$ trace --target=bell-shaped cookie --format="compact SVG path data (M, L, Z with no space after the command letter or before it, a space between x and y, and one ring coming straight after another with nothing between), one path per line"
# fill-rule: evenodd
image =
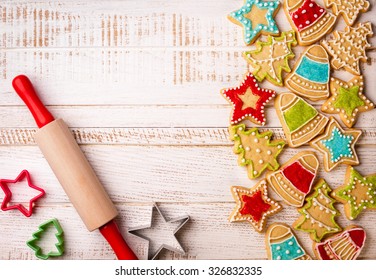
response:
M295 65L293 70L285 79L285 86L295 93L301 96L309 99L315 101L329 98L329 93L330 67L328 54L322 46L318 45L313 45L315 46L308 47L304 53L300 57Z
M316 176L319 164L318 160L313 152L305 151L296 155L284 164L282 165L280 169L274 172L267 174L266 178L275 192L288 204L297 207L301 207L304 203L305 198L311 190L313 182Z
M303 99L292 93L283 93L278 95L275 101L276 110L288 142L290 147L298 147L310 141L311 140L323 131L329 119L325 116L317 111L314 107L309 104Z
M268 227L266 234L266 240L265 240L268 258L268 259L273 260L308 260L312 258L304 252L305 251L301 245L300 245L290 227L285 224L281 223L275 223Z
M313 247L315 254L318 259L325 260L353 260L357 258L361 251L364 245L366 238L366 234L363 228L356 226L350 226L344 231L330 238L323 242L319 243L314 243Z
M331 31L336 20L336 17L325 9L317 4L314 0L285 0L284 7L285 12L288 19L293 28L297 31L297 38L300 45L310 45L314 43L329 32Z

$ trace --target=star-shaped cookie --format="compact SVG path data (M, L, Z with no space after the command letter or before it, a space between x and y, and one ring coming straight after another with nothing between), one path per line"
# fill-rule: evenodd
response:
M240 125L233 126L229 128L230 138L234 143L234 153L239 155L238 160L239 166L246 166L248 171L248 178L253 179L258 177L267 169L273 171L277 170L279 168L279 164L277 160L278 155L279 155L286 143L284 140L279 139L271 140L273 134L270 130L259 134L258 128L254 128L247 130L245 124L238 124Z
M230 222L249 221L258 232L262 232L264 228L266 219L269 216L279 212L282 208L280 204L273 200L268 196L268 186L266 180L260 180L255 186L250 189L238 186L231 187L231 191L236 203L235 207L229 218Z
M279 34L279 30L274 19L274 17L278 11L280 7L280 1L249 0L245 0L244 5L239 9L233 12L228 15L228 19L238 25L243 26L243 32L244 42L248 45L252 44L261 34L268 35L268 34L277 35Z
M344 204L345 214L347 218L351 220L356 219L359 214L364 210L369 209L376 210L376 174L369 175L364 177L356 170L352 166L348 166L345 178L345 182L343 186L336 189L331 193L331 196L340 202Z
M331 78L330 85L330 91L331 95L329 99L323 104L321 110L326 113L333 114L339 114L342 121L347 127L352 127L356 121L359 113L372 110L376 106L369 100L366 97L363 93L363 76L356 76L349 81L345 82L336 78Z
M265 125L266 121L265 114L265 104L269 102L276 94L276 92L272 90L266 89L261 89L258 85L255 77L249 72L245 77L245 78L241 85L235 88L223 89L221 93L233 106L230 121L231 124L236 124L244 119L248 119L253 122L259 125Z
M344 130L333 117L331 117L324 134L318 137L310 143L312 147L318 150L324 154L324 167L327 172L331 171L334 168L340 163L352 165L358 165L359 163L358 157L355 150L355 144L362 132L359 130L354 129L350 129Z

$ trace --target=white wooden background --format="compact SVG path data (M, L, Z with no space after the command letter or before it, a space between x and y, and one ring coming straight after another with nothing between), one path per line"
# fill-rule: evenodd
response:
M170 259L266 259L264 235L258 233L247 223L229 223L227 219L235 205L230 192L231 185L253 186L255 182L248 179L244 168L237 166L237 155L233 154L227 131L229 122L230 106L219 93L221 88L237 86L247 69L246 61L241 57L242 51L252 48L243 44L241 28L226 19L226 14L242 6L242 0L132 0L92 1L74 0L55 1L7 0L0 3L0 178L14 178L23 168L31 171L35 184L46 189L47 196L39 201L33 216L29 219L16 211L0 212L0 259L35 259L34 254L25 244L40 223L52 217L59 218L65 231L66 249L63 259L115 259L114 254L98 231L88 233L32 139L36 126L29 113L11 87L12 78L23 72L30 77L44 102L56 117L64 118L72 129L77 139L120 212L117 220L125 237L140 258L146 258L147 243L138 238L127 234L127 228L148 224L152 202L157 202L168 218L188 214L192 218L177 235L187 252L186 257L164 251L159 257ZM365 132L357 147L361 162L359 169L364 175L376 172L376 110L362 114L357 124ZM376 212L369 211L363 213L355 223L364 226L367 232L367 244L360 257L367 259L376 259ZM366 86L365 93L371 100L376 101L376 81L375 76L376 47L368 51L369 61L362 64ZM327 174L320 165L320 173L334 189L343 183L345 165ZM291 225L300 214L292 207L284 205L284 210L269 220L286 222ZM277 136L284 137L273 107L267 109L267 128L273 130ZM299 151L310 148L306 146L299 149L286 148L280 157L281 164ZM276 17L281 30L291 29L281 8ZM296 232L308 252L312 253L310 240L307 233ZM375 26L376 6L360 17L361 21L371 20ZM347 79L352 76L338 70L334 76ZM338 223L343 227L352 223L341 216ZM261 84L283 93L286 89L273 87L266 81ZM341 31L345 25L341 18L335 27ZM293 50L299 55L303 49L298 47ZM376 37L369 40L376 46ZM27 201L21 194L18 201ZM372 6L376 5L376 0L370 0ZM342 205L337 206L343 214Z

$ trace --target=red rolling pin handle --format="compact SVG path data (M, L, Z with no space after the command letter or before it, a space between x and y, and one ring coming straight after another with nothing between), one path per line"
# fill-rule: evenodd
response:
M32 114L36 122L38 127L40 128L55 120L51 113L47 109L42 103L38 97L30 80L24 75L19 75L13 79L12 85L17 93L21 98L27 106Z
M55 120L51 113L47 109L40 100L36 93L32 84L28 78L24 75L20 75L15 77L12 83L15 90L27 106L32 114L39 128L41 128L46 125ZM105 238L113 249L116 255L119 260L137 260L137 257L129 247L126 243L121 234L117 225L114 220L113 220L99 228L100 232Z

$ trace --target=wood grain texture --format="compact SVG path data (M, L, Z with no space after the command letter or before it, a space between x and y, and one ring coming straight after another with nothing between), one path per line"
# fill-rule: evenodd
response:
M11 81L17 74L24 73L31 78L41 98L55 116L66 121L119 211L118 221L129 244L141 258L146 258L147 243L126 233L128 228L148 224L152 202L159 202L166 216L172 218L185 214L192 218L178 236L187 252L184 256L165 251L159 256L164 259L266 259L264 235L256 233L248 223L229 223L227 219L234 205L229 188L233 185L250 187L257 182L248 179L245 169L237 165L237 155L233 154L227 131L231 107L219 93L221 88L238 86L247 69L246 61L242 57L242 52L253 48L244 46L241 28L225 19L228 13L240 7L241 1L213 0L204 1L122 0L101 1L65 0L58 1L38 0L3 0L0 5L0 178L15 178L24 167L29 170L35 184L45 189L47 195L37 203L34 214L30 220L16 212L0 212L0 259L34 259L32 252L25 244L40 223L53 217L58 218L65 230L66 252L62 259L115 259L114 254L98 232L88 233L34 142L35 124L27 110L12 88ZM374 162L376 155L376 110L361 114L356 126L364 130L357 149L362 164L357 168L363 174L376 173ZM364 259L376 259L376 211L363 212L356 222L367 230L367 245L360 257ZM376 102L375 89L376 35L369 40L373 46L367 53L369 60L360 66L365 77L365 95ZM320 164L319 177L324 177L334 189L343 184L345 169L343 165L327 174ZM273 106L268 104L266 129L272 130L277 138L285 138ZM283 205L285 209L268 222L283 221L291 225L300 214L292 207ZM372 10L361 15L359 20L376 22L376 0L370 0ZM297 152L310 148L306 146L297 149L286 149L279 158L282 164ZM276 18L281 30L291 30L282 8ZM298 238L312 256L311 242L307 234L297 231ZM334 76L347 80L353 76L343 71L335 71ZM26 203L29 193L21 191L16 202ZM288 90L263 82L262 87L275 89L279 93ZM351 223L342 215L338 223L343 227ZM304 49L296 46L293 64ZM336 29L342 30L345 26L342 18L336 22ZM322 102L318 102L314 105L319 109ZM272 198L281 201L273 192ZM338 205L339 210L343 213L343 207ZM318 154L321 164L322 155Z

